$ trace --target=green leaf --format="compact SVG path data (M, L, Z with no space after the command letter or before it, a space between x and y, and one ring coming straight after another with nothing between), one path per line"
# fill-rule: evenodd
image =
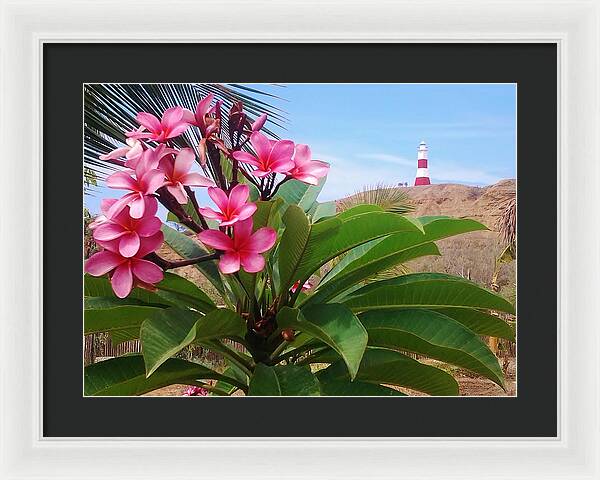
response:
M166 272L162 281L156 285L160 297L169 301L174 305L186 305L204 313L208 313L216 308L215 304L210 297L193 283L186 279L178 275L168 272Z
M276 198L269 201L257 201L255 202L257 209L253 216L253 222L254 230L264 227L269 226L277 230L279 227L281 217L280 212L284 203L281 198Z
M308 334L320 340L334 349L342 358L347 366L351 379L355 378L364 352L366 347L368 338L366 330L356 316L345 306L338 304L327 304L323 305L315 305L300 312L299 310L285 307L280 311L277 317L278 329L292 328Z
M193 342L199 342L231 336L243 336L245 332L245 323L241 317L229 309L217 309L202 317L194 312L175 308L168 308L157 312L142 323L140 337L142 341L144 359L148 376L152 375L161 364Z
M447 308L436 309L437 312L452 318L465 326L478 335L484 335L506 339L515 342L515 333L512 327L500 317L482 312L478 310L469 309Z
M331 217L336 214L336 201L330 201L325 203L315 202L312 207L307 213L311 219L312 223L315 223L324 218Z
M458 384L452 376L441 370L434 367L422 364L411 358L398 352L382 349L366 349L356 380L362 382L377 384L402 386L436 396L458 395ZM321 383L328 383L337 380L349 380L347 371L344 364L339 361L318 372L317 376Z
M278 265L279 267L279 280L280 284L279 291L287 291L293 284L297 280L296 275L296 271L306 250L309 240L311 229L308 219L303 211L298 207L294 205L290 205L283 216L283 221L285 228L280 240Z
M196 385L200 379L214 379L237 383L237 381L198 364L180 359L170 359L160 366L151 377L147 379L144 364L144 360L141 355L131 355L111 359L84 367L84 396L127 396L140 395L169 385L178 384Z
M258 364L250 381L248 396L320 396L320 385L316 377L311 373L309 369L293 365L283 365L269 366L262 364Z
M325 378L321 383L321 394L324 396L406 396L405 394L397 390L381 385L356 381L352 382L343 380L335 380L327 382Z
M140 326L144 320L163 308L159 307L144 305L124 305L119 302L113 302L110 297L87 297L84 301L84 334L88 334L100 332L105 332L110 333L113 338L113 343L119 343L123 341L139 337Z
M507 301L494 293L480 287L474 283L459 277L434 273L407 274L393 279L371 283L355 291L341 302L355 311L361 311L383 309L414 308L423 308L434 309L451 307L462 308L493 309L510 313L514 313L514 307Z
M378 259L385 259L388 255L393 257L396 253L448 237L470 232L487 229L484 225L473 220L444 217L421 217L416 219L423 227L424 235L418 231L395 234L362 245L351 250L334 266L321 283L328 282L340 274L345 274ZM363 205L346 211L345 214L362 211L360 207L373 207L368 205Z
M333 258L357 246L378 238L400 232L411 232L418 231L421 226L403 216L394 213L374 211L352 216L343 220L339 226L334 222L340 222L339 215L313 225L311 229L309 240L296 274L296 280L305 281L320 267ZM323 235L326 231L327 235Z
M487 378L504 387L503 374L497 359L477 334L473 332L460 323L440 313L428 310L408 310L390 311L370 311L360 315L360 319L367 330L369 337L369 345L416 353L470 370Z
M205 255L208 253L199 243L190 237L167 226L163 225L161 229L163 232L165 242L179 255L185 259L193 258ZM213 285L221 294L224 294L224 287L215 261L206 261L194 265Z
M322 189L326 181L326 177L319 180L319 184L317 186L309 185L294 179L288 181L280 187L275 197L283 199L287 204L296 205L305 212L308 212L313 205Z
M380 272L413 259L428 255L441 255L435 243L427 243L410 248L398 250L394 246L393 238L390 242L391 236L382 239L378 239L373 242L386 243L385 249L379 249L380 245L371 248L360 260L355 262L333 277L321 282L314 294L308 297L304 304L308 305L326 302L350 288L360 284L360 282L366 280ZM372 251L377 249L377 253Z
M227 367L223 373L226 377L230 377L235 379L239 382L243 384L248 385L248 378L246 374L240 369L236 365L231 365ZM219 390L230 395L236 391L239 387L232 385L224 380L219 380L214 387Z

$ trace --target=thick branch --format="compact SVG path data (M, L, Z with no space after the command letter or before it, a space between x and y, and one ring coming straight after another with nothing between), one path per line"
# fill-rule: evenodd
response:
M198 233L204 230L191 216L187 214L181 205L165 187L160 187L157 191L159 201L172 213L177 216L180 222L196 233Z
M164 270L167 270L180 267L197 264L202 262L207 261L218 259L220 255L219 253L215 253L193 258L176 261L170 261L160 257L157 253L153 253L146 256L147 259L155 263L159 266Z

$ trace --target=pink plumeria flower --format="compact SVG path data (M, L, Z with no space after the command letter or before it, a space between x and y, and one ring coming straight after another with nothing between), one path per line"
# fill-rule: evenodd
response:
M264 135L258 132L254 132L251 136L251 142L256 152L256 156L246 152L241 151L237 151L233 153L234 158L242 163L246 163L258 167L251 173L257 177L264 177L272 173L286 173L295 167L292 158L294 147L294 143L288 140L271 141Z
M118 239L118 253L124 257L132 257L137 254L140 248L142 238L153 236L160 230L162 223L159 218L155 216L157 211L157 203L155 199L151 197L145 197L146 205L144 215L139 219L132 218L129 213L130 208L126 207L118 214L95 228L93 236L96 241L104 242Z
M191 112L190 110L184 108L183 119L188 123L196 126L200 129L202 137L206 139L219 130L220 126L220 109L223 101L217 101L214 107L210 106L214 98L214 94L209 94L198 102L195 112ZM215 117L211 117L214 113Z
M306 281L302 286L301 292L302 291L306 291L310 290L313 286L313 285L310 281ZM300 281L298 279L289 290L293 293L297 293L296 292L300 285Z
M294 178L305 183L312 185L318 185L319 179L327 175L330 167L328 163L311 159L311 151L308 145L297 144L295 149L294 162L294 167L287 173Z
M137 114L136 119L144 129L139 129L125 133L128 137L136 139L144 138L160 142L164 142L169 139L179 136L189 127L189 123L183 119L184 111L182 107L179 106L166 109L160 120L152 114L145 112L141 112Z
M133 138L129 138L126 140L127 146L118 148L105 155L100 155L98 159L105 160L117 160L126 157L125 165L131 168L135 168L135 165L144 152L143 146L139 140Z
M209 391L204 388L196 386L190 386L183 392L182 396L207 396Z
M136 164L135 171L130 170L120 171L113 174L107 178L106 183L108 187L117 189L130 190L131 192L127 194L117 201L113 203L107 212L107 217L112 218L123 210L126 206L130 206L130 215L134 218L138 219L144 216L146 204L145 198L146 196L155 194L156 190L165 184L165 177L164 173L155 168L148 168L153 165L154 157L152 150L146 150L143 155Z
M97 242L105 249L90 257L85 264L85 271L94 276L101 276L111 272L110 282L115 295L120 298L127 297L135 284L142 286L150 286L162 281L164 276L162 269L152 262L144 259L145 256L157 250L163 244L163 235L160 231L151 236L142 238L138 252L132 257L124 257L118 250L118 240Z
M272 248L276 240L276 231L269 227L262 227L252 234L253 224L252 217L245 220L236 222L233 227L233 238L218 230L204 230L198 234L199 239L207 246L225 252L221 255L218 267L223 274L235 273L242 267L247 273L255 273L264 269L265 261L261 254Z
M246 203L249 197L249 186L242 184L238 184L233 188L228 196L222 189L214 187L208 188L208 193L220 211L216 211L210 208L199 208L200 212L205 218L217 220L221 222L221 226L228 226L252 216L258 208L255 203Z
M89 225L90 230L94 230L101 225L110 221L108 217L108 212L110 208L118 199L105 198L101 200L100 210L101 208L101 214L95 217L93 221Z
M165 185L167 189L177 200L181 204L186 204L188 200L188 196L185 190L185 186L189 186L210 187L215 185L212 180L198 173L189 171L195 159L195 155L192 149L188 148L182 148L173 160L167 157L163 158L160 163L159 168L164 174L166 178Z

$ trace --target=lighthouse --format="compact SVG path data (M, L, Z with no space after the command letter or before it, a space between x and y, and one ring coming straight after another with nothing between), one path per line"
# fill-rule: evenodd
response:
M431 183L430 181L428 169L428 149L425 141L422 141L418 148L418 160L417 171L414 186L424 185L428 185Z

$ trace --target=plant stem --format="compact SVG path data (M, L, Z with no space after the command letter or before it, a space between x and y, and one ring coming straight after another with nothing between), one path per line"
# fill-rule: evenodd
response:
M181 223L189 228L196 233L202 232L203 228L195 222L193 218L184 211L181 205L165 187L162 187L157 190L157 197L161 204L167 208L172 213L176 216Z
M206 221L203 216L200 212L199 208L200 208L196 198L195 193L189 186L185 186L186 193L187 193L197 214L201 224L204 229L209 229L209 227Z
M196 264L206 261L214 260L220 257L220 253L215 253L198 257L191 258L178 261L170 261L165 259L161 257L155 253L150 254L145 257L152 261L165 270Z
M287 175L279 184L278 183L270 194L268 199L269 199L273 198L281 186L285 183L293 178L294 177L288 176Z

